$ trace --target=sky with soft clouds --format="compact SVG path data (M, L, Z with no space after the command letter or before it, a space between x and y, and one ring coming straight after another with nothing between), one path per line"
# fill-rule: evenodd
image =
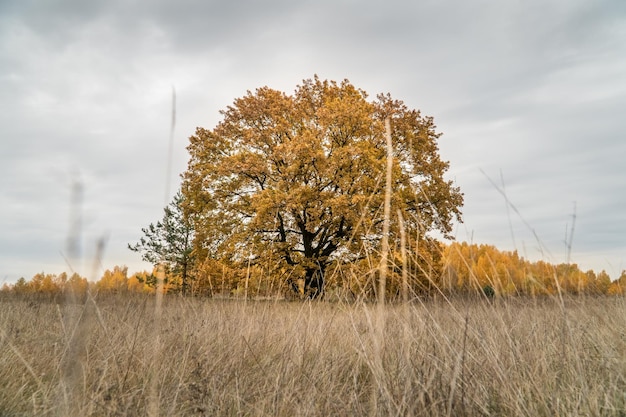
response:
M528 259L565 263L571 238L571 260L583 269L606 270L614 280L626 266L626 2L620 0L384 1L363 0L271 1L7 0L0 2L0 284L41 272L58 273L71 267L89 278L97 240L105 240L100 269L126 264L132 272L150 268L126 244L140 239L141 228L161 218L167 190L172 195L187 164L186 142L197 126L213 128L221 118L218 112L249 91L265 85L291 94L304 78L347 79L370 94L387 93L434 118L440 132L440 156L451 163L449 174L465 194L464 222L456 228L456 239L494 245L503 250L515 250ZM166 179L173 87L176 92L176 116L171 175ZM80 221L79 251L73 255L67 242L77 217ZM74 183L84 186L79 217L71 202Z

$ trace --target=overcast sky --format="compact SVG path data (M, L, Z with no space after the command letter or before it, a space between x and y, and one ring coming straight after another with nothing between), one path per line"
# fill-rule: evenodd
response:
M265 85L291 94L302 80L313 76L340 81L346 78L370 94L387 93L434 118L441 133L440 156L451 163L449 178L455 180L465 194L464 221L456 230L456 239L494 245L503 250L518 250L526 259L565 263L573 226L571 260L583 269L606 270L614 280L626 266L626 3L622 0L394 1L257 1L0 0L0 284L41 272L58 273L71 267L90 279L97 240L105 239L102 268L126 264L131 272L151 268L126 246L140 238L141 228L161 218L167 190L172 195L187 164L186 142L197 126L212 128L220 121L219 111L247 92ZM173 86L178 99L171 176L166 180ZM72 190L75 183L84 185L79 216L72 214ZM74 255L67 236L77 227L71 219L81 219L79 249ZM511 207L500 192L503 187Z

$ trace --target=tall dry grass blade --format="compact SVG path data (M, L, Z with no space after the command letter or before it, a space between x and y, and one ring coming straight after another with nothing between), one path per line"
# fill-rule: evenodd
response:
M69 321L69 339L62 360L60 388L62 398L61 407L61 416L75 416L80 414L87 401L84 383L86 379L88 356L87 346L89 337L93 327L96 310L95 300L89 288L83 305L66 305L66 316ZM92 272L92 280L95 280L99 268L106 244L105 238L100 238L97 243ZM74 320L73 314L79 314ZM76 311L77 307L81 310Z
M569 265L571 261L571 253L574 233L577 214L576 216L576 202L574 202L573 205L572 223L571 228L569 232L569 237L567 234L567 230L566 232L566 236L565 241L567 252L566 263Z
M68 266L73 270L76 269L74 264L80 260L80 239L82 231L82 206L84 194L84 187L82 182L78 176L78 174L74 174L75 176L72 181L70 201L70 208L69 229L66 244ZM67 300L72 302L75 300Z
M157 267L157 281L155 299L155 305L153 327L153 342L151 356L152 360L150 368L149 383L148 416L158 416L160 407L158 376L158 366L161 354L161 341L160 339L163 303L163 299L165 291L165 265L161 262ZM167 158L166 175L164 201L164 208L169 204L170 185L170 181L172 166L173 146L176 121L176 92L174 86L172 86L172 95L171 118L168 153Z
M371 396L371 407L370 411L371 415L378 415L379 401L384 388L384 372L382 359L384 347L384 339L386 316L385 311L386 283L388 271L389 241L390 228L391 206L393 155L393 145L391 135L390 117L385 118L386 156L386 178L384 202L382 238L381 247L381 257L379 268L378 305L376 312L375 328L372 334L373 355L372 368L373 376Z
M510 207L518 216L523 223L532 234L535 238L537 245L543 257L544 255L544 251L549 254L549 252L537 234L535 230L522 215L521 213L508 197L505 191L500 187L488 176L484 170L480 169L480 171L487 179L498 192L503 196L508 207Z
M399 208L397 212L398 218L398 225L400 233L400 251L402 266L401 264L402 270L401 272L402 276L402 291L401 289L402 296L402 300L404 304L408 303L409 297L408 274L408 264L406 244L406 231L404 225L404 221L401 210Z
M385 118L385 131L387 155L386 158L386 178L384 202L383 222L381 251L380 272L379 287L378 302L380 306L384 306L385 302L386 283L388 268L389 242L390 221L391 211L392 178L393 162L393 146L391 134L390 117Z
M74 174L70 195L70 208L69 229L66 244L66 255L62 255L71 273L76 272L76 266L80 259L80 239L82 232L82 206L84 190L83 184L77 174ZM73 305L77 302L73 287L70 287L65 293L64 301L66 305ZM63 325L66 329L72 327L72 323L64 322ZM71 314L66 314L65 317L69 318Z
M24 366L26 368L33 380L37 385L39 391L44 393L44 385L39 375L35 371L29 362L20 351L8 338L3 328L0 328L0 345L8 347Z
M167 206L170 200L170 184L172 167L173 151L174 137L176 121L176 91L174 86L172 86L172 97L171 118L171 122L169 140L166 169L165 194L164 206Z
M74 411L71 407L76 401L74 393L77 389L76 384L81 371L79 362L75 356L80 348L80 342L77 338L76 330L80 317L75 310L77 305L74 291L66 291L64 299L64 315L59 311L59 317L66 347L65 356L61 365L60 400L62 407L62 414L68 416ZM75 271L80 255L80 238L82 225L81 216L81 210L83 198L83 185L79 178L73 176L70 194L70 209L69 228L66 243L67 257L64 256L66 262L71 271Z
M160 406L159 383L159 366L161 355L161 328L163 304L165 275L165 268L162 263L157 268L157 285L155 297L155 305L152 330L152 337L151 352L148 353L150 359L149 368L149 378L148 405L147 414L151 417L155 417L159 415Z
M515 237L515 235L512 223L510 212L510 208L508 202L508 198L506 194L505 183L502 170L500 170L500 174L501 186L502 193L505 199L505 204L510 233L511 233L511 237L514 249L515 248L517 248Z

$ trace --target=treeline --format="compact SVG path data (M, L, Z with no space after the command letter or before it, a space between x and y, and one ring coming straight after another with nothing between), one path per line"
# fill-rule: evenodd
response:
M517 252L500 251L493 246L454 242L444 248L440 288L450 292L470 292L491 287L498 295L552 295L557 293L599 295L623 295L626 291L626 271L622 271L620 278L612 282L610 277L604 270L598 273L591 270L583 271L575 264L553 264L543 261L531 262L519 256Z
M390 299L400 299L404 281L411 296L488 294L503 297L552 295L560 293L574 295L626 295L626 270L613 283L606 272L583 271L575 264L551 264L543 261L531 262L519 256L517 252L500 251L493 246L463 243L443 245L438 257L419 257L414 253L403 263L399 252L392 255L392 267L388 277L387 294ZM259 264L236 268L214 260L202 264L189 273L189 281L186 293L195 296L248 297L274 297L278 295L293 296L292 285L297 285L297 281L292 279L294 271L277 269ZM100 294L151 294L155 292L158 270L129 274L127 267L116 266L112 269L106 270L98 281L92 282L78 275L38 273L29 280L21 278L14 284L4 284L0 290L1 294L35 295L59 300L69 294L80 299L86 297L88 291ZM345 264L336 263L327 277L327 297L374 299L378 274L376 263L366 259L360 262ZM164 271L164 291L173 294L182 292L182 280L179 273Z
M154 293L154 286L153 281L157 280L151 273L145 272L136 273L129 276L127 267L116 266L111 270L106 270L98 281L92 282L76 273L69 275L64 272L60 274L47 274L43 272L34 275L29 281L22 277L14 284L4 284L0 290L1 294L30 295L35 295L51 299L58 300L70 295L79 300L83 299L87 296L88 291L112 294L125 293L142 293L146 294Z

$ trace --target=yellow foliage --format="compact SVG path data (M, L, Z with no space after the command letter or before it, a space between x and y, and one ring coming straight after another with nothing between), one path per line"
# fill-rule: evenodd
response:
M127 287L128 291L134 293L152 294L156 291L147 284L147 279L151 274L147 272L141 272L133 274L128 280L127 283Z
M236 269L245 269L250 261L273 277L272 271L289 271L300 274L288 285L299 293L295 280L304 279L305 294L321 295L322 280L332 264L356 262L365 250L377 253L382 231L381 210L384 194L381 182L386 166L385 119L391 118L394 152L392 205L406 213L404 228L409 236L435 230L445 235L451 231L452 221L460 218L463 196L459 189L443 178L449 164L439 158L437 141L439 137L432 118L424 116L387 95L379 95L375 101L368 101L366 93L346 81L339 82L305 79L291 96L264 86L239 98L223 112L224 119L212 130L198 128L189 145L190 160L183 185L185 211L194 222L195 237L194 252L200 264L207 259L219 260ZM399 240L398 222L393 221L392 240ZM272 288L271 281L257 287Z
M113 270L106 270L103 275L100 279L96 284L96 289L100 292L113 292L111 293L126 292L127 290L127 282L128 278L127 275L127 267L114 266Z
M463 243L454 243L447 246L443 252L443 265L444 277L441 288L451 291L471 292L476 291L488 285L495 289L497 294L505 295L524 294L531 295L556 294L560 291L571 294L596 294L619 293L619 285L610 284L610 279L604 270L598 276L592 271L582 272L576 264L565 264L553 265L543 261L529 262L518 256L517 252L506 252L497 250L494 246Z

